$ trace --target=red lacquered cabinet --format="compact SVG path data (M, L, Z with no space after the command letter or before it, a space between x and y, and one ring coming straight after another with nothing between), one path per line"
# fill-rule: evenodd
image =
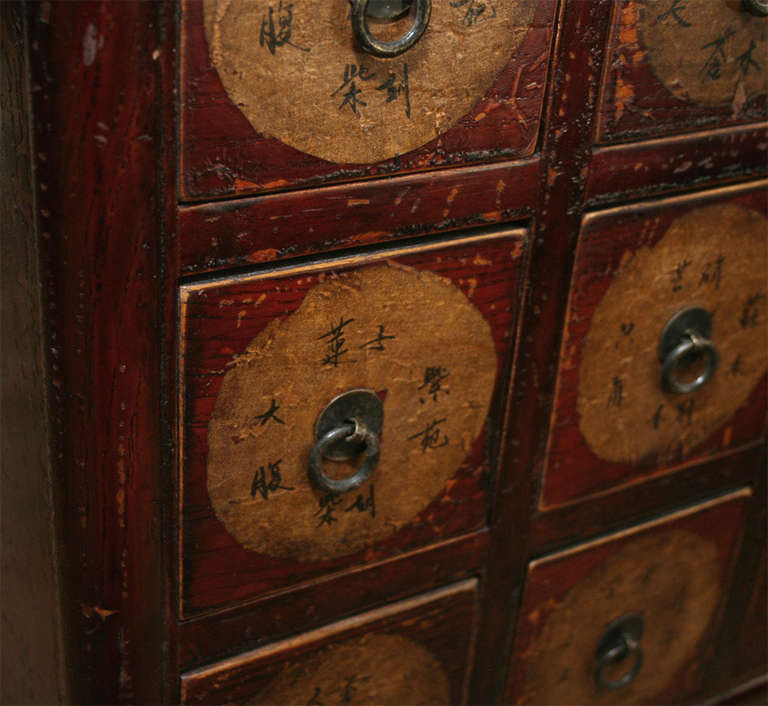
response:
M759 0L192 0L101 2L2 2L3 286L2 703L519 704L757 703L766 684L766 374L768 370L768 219L767 8Z

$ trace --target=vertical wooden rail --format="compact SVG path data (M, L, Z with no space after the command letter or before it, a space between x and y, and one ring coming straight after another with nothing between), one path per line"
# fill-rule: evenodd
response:
M547 433L557 367L561 331L592 148L593 131L606 37L610 23L612 3L608 0L565 0L561 6L543 140L539 191L528 276L528 291L520 327L519 344L505 429L506 445L499 472L498 493L491 523L492 536L482 608L479 642L475 662L472 692L474 703L501 703L518 607L525 574L529 523L537 502L538 480Z
M162 141L161 90L161 58L164 52L160 6L149 1L30 3L32 86L42 270L49 364L53 460L63 518L64 613L75 703L160 703L165 685L167 607L162 513L167 505L161 463L160 385L164 283L162 279L162 151L170 146Z

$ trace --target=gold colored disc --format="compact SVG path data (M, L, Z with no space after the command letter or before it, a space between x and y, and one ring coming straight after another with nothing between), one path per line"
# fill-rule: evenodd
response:
M530 666L526 678L524 704L650 704L692 656L714 613L720 594L720 567L716 548L712 543L686 531L672 530L633 540L581 580L549 614L540 634L525 655ZM595 677L596 651L607 625L627 613L639 613L645 625L640 643L643 654L643 666L630 684L619 691L598 688ZM605 678L615 682L631 668L633 657L629 656L605 672ZM526 618L532 621L538 618L535 610Z
M233 362L221 385L209 425L207 485L213 509L229 533L244 547L267 555L308 560L327 559L352 553L394 533L421 512L450 483L485 425L497 371L497 357L489 323L451 281L434 274L394 264L372 266L327 279L311 288L299 309L283 320L273 320ZM383 402L384 413L379 462L370 479L357 489L335 496L314 488L308 477L309 456L315 442L314 426L320 412L336 395L358 387L375 391ZM342 478L356 473L355 462L324 460L324 472L331 478Z
M768 310L768 220L761 213L736 206L719 204L694 210L676 219L656 245L632 252L596 309L588 332L579 371L578 407L580 430L593 452L601 459L624 464L664 463L682 456L723 426L745 402L768 368L768 347L766 321ZM687 307L702 307L712 315L712 340L717 348L720 363L711 378L693 393L680 395L668 393L662 388L659 340L668 320Z
M392 634L371 634L329 646L308 659L285 668L256 700L250 703L267 706L292 706L296 704L309 704L367 706L374 704L385 706L400 706L404 704L443 705L451 702L449 684L442 665L426 647L403 636Z
M735 113L743 102L768 92L768 18L756 16L745 10L741 0L649 0L641 4L639 31L653 71L670 92L680 99L710 106L733 104Z
M346 1L204 0L205 27L211 59L230 98L259 133L320 158L337 163L371 163L402 155L428 142L455 125L487 92L524 38L534 15L535 0L433 0L430 23L418 43L397 58L383 59L374 57L358 49L350 20L350 4ZM379 38L392 41L406 32L412 20L407 15L391 22L369 22L372 33Z

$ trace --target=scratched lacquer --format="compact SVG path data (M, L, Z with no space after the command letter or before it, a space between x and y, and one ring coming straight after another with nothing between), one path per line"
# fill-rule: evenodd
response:
M185 674L182 678L182 703L232 703L271 706L331 706L354 705L401 706L405 704L441 705L464 703L469 653L474 627L477 580L471 579L353 617Z
M727 591L741 537L745 503L752 491L744 490L650 523L536 560L529 567L515 649L510 666L510 677L506 704L659 704L680 703L701 683L706 641L716 628L718 612ZM603 668L600 679L618 682L641 660L635 677L614 690L597 683L598 647L608 624L630 614L638 615L644 624L635 652L627 652Z
M387 172L531 153L537 137L555 4L550 0L434 0L426 32L413 47L396 58L377 58L362 51L354 35L348 2L263 0L208 0L184 3L183 186L188 197L265 190ZM370 31L382 39L393 39L406 33L413 19L409 12L390 20L369 18Z
M599 131L601 140L607 141L767 119L766 96L768 92L768 18L751 13L741 0L625 0L616 5L610 52L603 89Z
M199 608L292 583L327 570L380 557L484 524L494 436L486 428L503 396L503 378L509 362L523 232L507 231L488 237L472 237L455 242L338 261L326 265L186 287L183 291L185 408L184 513L183 561L186 597L190 607ZM336 495L317 488L308 477L309 456L315 441L314 424L326 404L338 394L357 387L373 390L383 402L384 416L378 465L370 479L352 491ZM362 461L336 462L325 459L325 472L332 477L351 476Z
M597 214L585 220L578 249L562 352L542 501L544 505L555 504L621 484L760 438L765 406L765 377L768 360L766 317L768 310L768 223L764 190L739 187L712 193ZM667 320L688 307L701 307L712 315L711 338L717 348L718 364L710 379L692 393L673 394L662 387L659 342ZM693 371L675 373L684 380L700 369L693 365Z

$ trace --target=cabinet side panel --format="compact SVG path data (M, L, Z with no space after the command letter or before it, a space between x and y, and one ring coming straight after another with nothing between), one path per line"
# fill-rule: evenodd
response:
M4 107L0 133L0 167L2 236L0 240L1 281L0 298L2 423L0 427L0 454L2 458L0 526L0 587L2 614L0 633L0 702L19 704L33 703L62 704L66 691L61 634L58 570L46 407L39 265L34 213L33 176L31 157L28 72L24 20L21 2L0 2L0 102Z

